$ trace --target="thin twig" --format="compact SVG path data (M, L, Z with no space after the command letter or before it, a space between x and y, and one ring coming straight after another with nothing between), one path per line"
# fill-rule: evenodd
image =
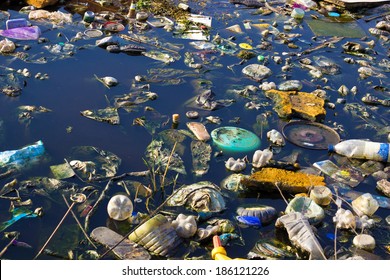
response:
M18 235L14 237L3 249L0 253L0 258L2 257L7 250L13 243L16 239L17 239Z
M161 188L164 189L164 184L167 173L169 168L170 162L174 153L177 143L178 142L175 142L170 155L168 159L168 161L166 167L166 168L163 175L161 184Z
M106 186L101 193L101 194L88 213L85 218L84 228L86 232L87 231L88 231L89 222L92 215L98 205L104 198L106 193L109 189L112 181L110 180L109 180Z
M75 202L73 202L70 206L67 211L64 215L61 220L52 233L40 250L37 255L33 258L34 260L38 258L40 254L44 251L46 247L60 227L71 210L75 204Z
M390 14L390 11L388 11L381 14L377 15L375 15L371 16L367 18L364 18L365 23L366 22L370 22L369 21L382 17L383 17Z
M286 204L287 206L288 204L288 202L284 196L281 190L278 185L279 183L280 182L276 182L275 185L276 187L279 191L282 197Z
M73 211L72 209L71 212L71 213L73 217L77 223L79 227L83 233L84 235L90 243L96 250L97 248L97 247L89 237L87 233L85 231L77 217ZM62 196L67 206L67 207L71 207L70 206L64 195L62 193Z

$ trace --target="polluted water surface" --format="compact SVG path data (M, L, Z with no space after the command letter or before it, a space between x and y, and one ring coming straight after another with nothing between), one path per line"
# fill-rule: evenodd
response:
M118 1L67 0L61 1L3 1L0 5L0 242L1 258L12 259L219 259L223 258L262 259L390 259L389 140L390 72L390 27L389 4L340 6L324 1L184 1ZM214 252L213 246L225 248L228 256Z

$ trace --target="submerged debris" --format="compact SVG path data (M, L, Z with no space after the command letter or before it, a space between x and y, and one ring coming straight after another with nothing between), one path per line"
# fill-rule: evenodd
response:
M208 181L203 181L186 186L182 186L172 197L167 200L167 205L172 206L186 206L198 212L219 212L225 209L226 206L225 201L222 195L219 187L212 183Z

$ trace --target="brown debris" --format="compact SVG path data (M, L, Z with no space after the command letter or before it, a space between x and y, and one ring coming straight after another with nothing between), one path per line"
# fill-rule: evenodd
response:
M264 168L254 173L249 176L244 176L241 180L241 182L244 186L257 188L260 190L271 192L278 191L278 187L281 191L285 191L291 193L297 193L308 192L310 188L317 186L325 186L324 177L315 175L296 172L275 168Z
M274 107L275 110L281 118L301 117L313 121L317 121L325 116L326 112L324 105L325 101L321 98L309 93L304 92L290 91L269 90L265 92L266 96L271 99L276 103Z
M44 7L53 5L57 4L58 0L26 0L26 3L35 7L36 8L44 8Z

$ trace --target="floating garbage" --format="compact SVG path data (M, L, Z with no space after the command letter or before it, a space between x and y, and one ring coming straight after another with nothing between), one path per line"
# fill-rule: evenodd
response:
M62 163L64 164L54 165L50 166L50 169L56 179L66 179L75 176L75 173L71 166L67 163Z
M276 219L278 213L277 213L276 209L270 206L262 205L255 205L257 206L245 207L241 207L237 208L236 213L240 216L244 216L257 217L261 223L261 224L265 225L270 223L274 220Z
M348 185L355 188L358 184L364 180L364 174L356 168L347 165L343 166L338 166L329 160L323 160L325 161L316 162L312 165L317 168L322 172L335 180Z
M0 53L12 53L14 52L16 48L15 44L11 40L5 39L4 39L0 41Z
M265 259L269 260L282 259L289 258L293 257L293 254L288 251L287 249L278 247L274 245L270 242L266 242L258 241L248 254L248 259Z
M177 235L176 231L172 225L165 216L158 214L151 218L144 223L135 230L129 235L129 239L134 242L142 246L149 251L154 254L167 257L173 255L175 251L182 242L181 238Z
M328 145L332 145L336 144L340 142L340 136L336 131L329 127L320 123L315 122L303 121L292 121L283 126L282 132L285 138L289 141L298 146L310 149L328 149Z
M39 212L43 211L39 208L38 208L34 211L32 211L26 208L22 207L19 208L14 208L12 211L12 218L9 220L2 223L1 222L0 228L0 232L1 232L21 219L26 218L34 218L40 216Z
M195 136L198 140L203 141L207 141L210 139L210 135L207 130L205 126L201 123L197 122L187 122L186 125Z
M339 36L347 38L360 38L365 35L365 33L356 21L350 22L342 22L342 23L327 19L306 19L305 21L316 36Z
M277 86L278 91L279 90L286 91L298 91L302 89L303 85L299 80L290 80L283 82Z
M390 182L387 180L386 179L382 179L382 180L377 181L376 185L376 189L383 193L384 194L388 197L390 197Z
M369 251L374 249L376 245L375 239L370 235L366 234L360 234L356 236L355 236L353 240L353 243L357 248L365 250L369 250Z
M244 159L238 158L237 160L232 157L230 157L225 163L225 167L229 170L233 171L234 172L240 172L246 168L246 163Z
M256 189L270 192L274 192L280 190L292 193L307 193L312 186L325 186L324 177L315 175L295 172L276 168L265 167L258 171L248 176L244 176L241 181L242 184L249 189Z
M252 132L242 128L234 127L220 127L215 129L211 132L211 136L215 145L220 149L226 152L246 152L254 150L260 146L260 141L259 137Z
M258 82L272 75L272 71L267 67L263 65L257 64L251 64L247 66L246 66L242 69L242 73L253 79Z
M336 213L334 217L333 216L333 220L336 224L337 229L338 228L345 229L355 229L356 227L356 221L355 217L351 211L340 208L339 208Z
M9 165L15 166L22 165L27 163L30 161L35 160L41 156L45 153L45 149L42 141L40 140L32 144L24 147L18 150L11 150L0 152L0 167L11 166Z
M219 226L217 225L209 225L205 228L198 228L196 235L198 236L199 240L204 240L209 238L217 234L219 230Z
M271 160L273 156L273 152L272 151L268 149L264 149L263 151L259 150L256 150L253 156L252 162L252 166L256 168L260 168L268 164L270 160Z
M304 251L308 252L310 255L309 259L314 260L322 260L326 259L323 249L316 237L313 231L307 218L299 212L292 212L292 213L281 216L283 217L278 218L275 224L276 227L283 227L287 230L289 238L293 245Z
M22 40L36 40L40 37L41 33L40 27L36 26L28 26L26 27L21 27L3 30L0 30L0 35L11 39Z
M285 142L282 134L278 131L274 129L271 130L267 132L267 137L270 142L274 145L279 146L284 146L285 144Z
M102 244L109 249L112 249L112 251L118 259L129 260L147 260L152 259L150 255L145 249L134 242L128 239L124 239L121 235L110 229L106 227L96 227L91 233L91 238Z
M195 216L191 215L186 216L186 215L180 213L174 221L172 221L172 224L176 231L178 235L179 236L183 238L189 238L195 235L197 231L197 224L195 218Z
M262 225L260 218L255 216L236 216L236 218L238 222L246 225L253 226L261 227Z
M301 197L297 196L290 201L285 210L285 213L288 214L294 212L299 212L308 219L309 223L312 224L317 224L321 222L325 217L325 213L322 207L321 207L317 204L310 198L306 197Z
M355 191L346 185L340 184L335 184L337 185L332 185L328 186L332 189L333 194L337 191L338 196L339 195L348 202L352 203L351 202L364 194L363 192ZM383 208L390 209L390 198L378 195L372 194L371 195L377 202L379 206L379 207Z
M113 77L108 76L104 77L97 77L95 74L95 78L102 83L107 87L109 88L110 87L115 86L119 83L117 79Z
M278 113L279 117L284 118L299 117L313 121L323 118L327 112L324 108L325 101L321 98L309 93L304 92L290 91L269 90L264 93L270 99L274 100L275 104L274 109Z
M360 216L364 215L371 216L375 213L379 206L378 202L374 199L370 193L365 193L354 200L352 201L352 205L355 212Z
M332 193L330 189L324 186L317 186L319 187L314 187L310 192L310 198L317 204L322 206L326 206L330 204L332 200Z
M390 153L388 152L390 148L390 143L385 143L375 142L358 139L350 139L341 142L335 145L329 145L328 150L331 152L335 152L341 155L351 158L365 159L386 162L390 162Z
M107 205L107 210L109 217L115 220L119 221L123 221L127 219L132 215L133 209L133 204L129 198L127 196L119 194L112 197L109 201Z
M119 125L120 123L120 119L117 108L113 107L107 107L103 109L91 110L85 110L80 112L82 116L91 119L101 122L106 122L113 125Z
M244 175L240 173L234 173L223 179L220 185L223 189L226 189L232 191L240 191L244 190L244 186L241 184L241 180Z
M220 188L214 184L208 181L203 181L186 186L186 184L176 191L174 195L167 200L167 206L186 206L198 212L220 212L225 209L226 205L225 201L222 195Z
M204 175L208 172L209 168L209 162L211 158L211 154L212 150L211 146L207 143L205 143L202 141L197 141L195 140L191 142L191 148L192 160L193 170L196 176L200 176Z
M77 146L72 148L68 161L73 170L82 178L87 179L91 181L109 178L115 176L118 169L121 163L121 159L116 155L109 151L103 150L97 147L91 146Z

